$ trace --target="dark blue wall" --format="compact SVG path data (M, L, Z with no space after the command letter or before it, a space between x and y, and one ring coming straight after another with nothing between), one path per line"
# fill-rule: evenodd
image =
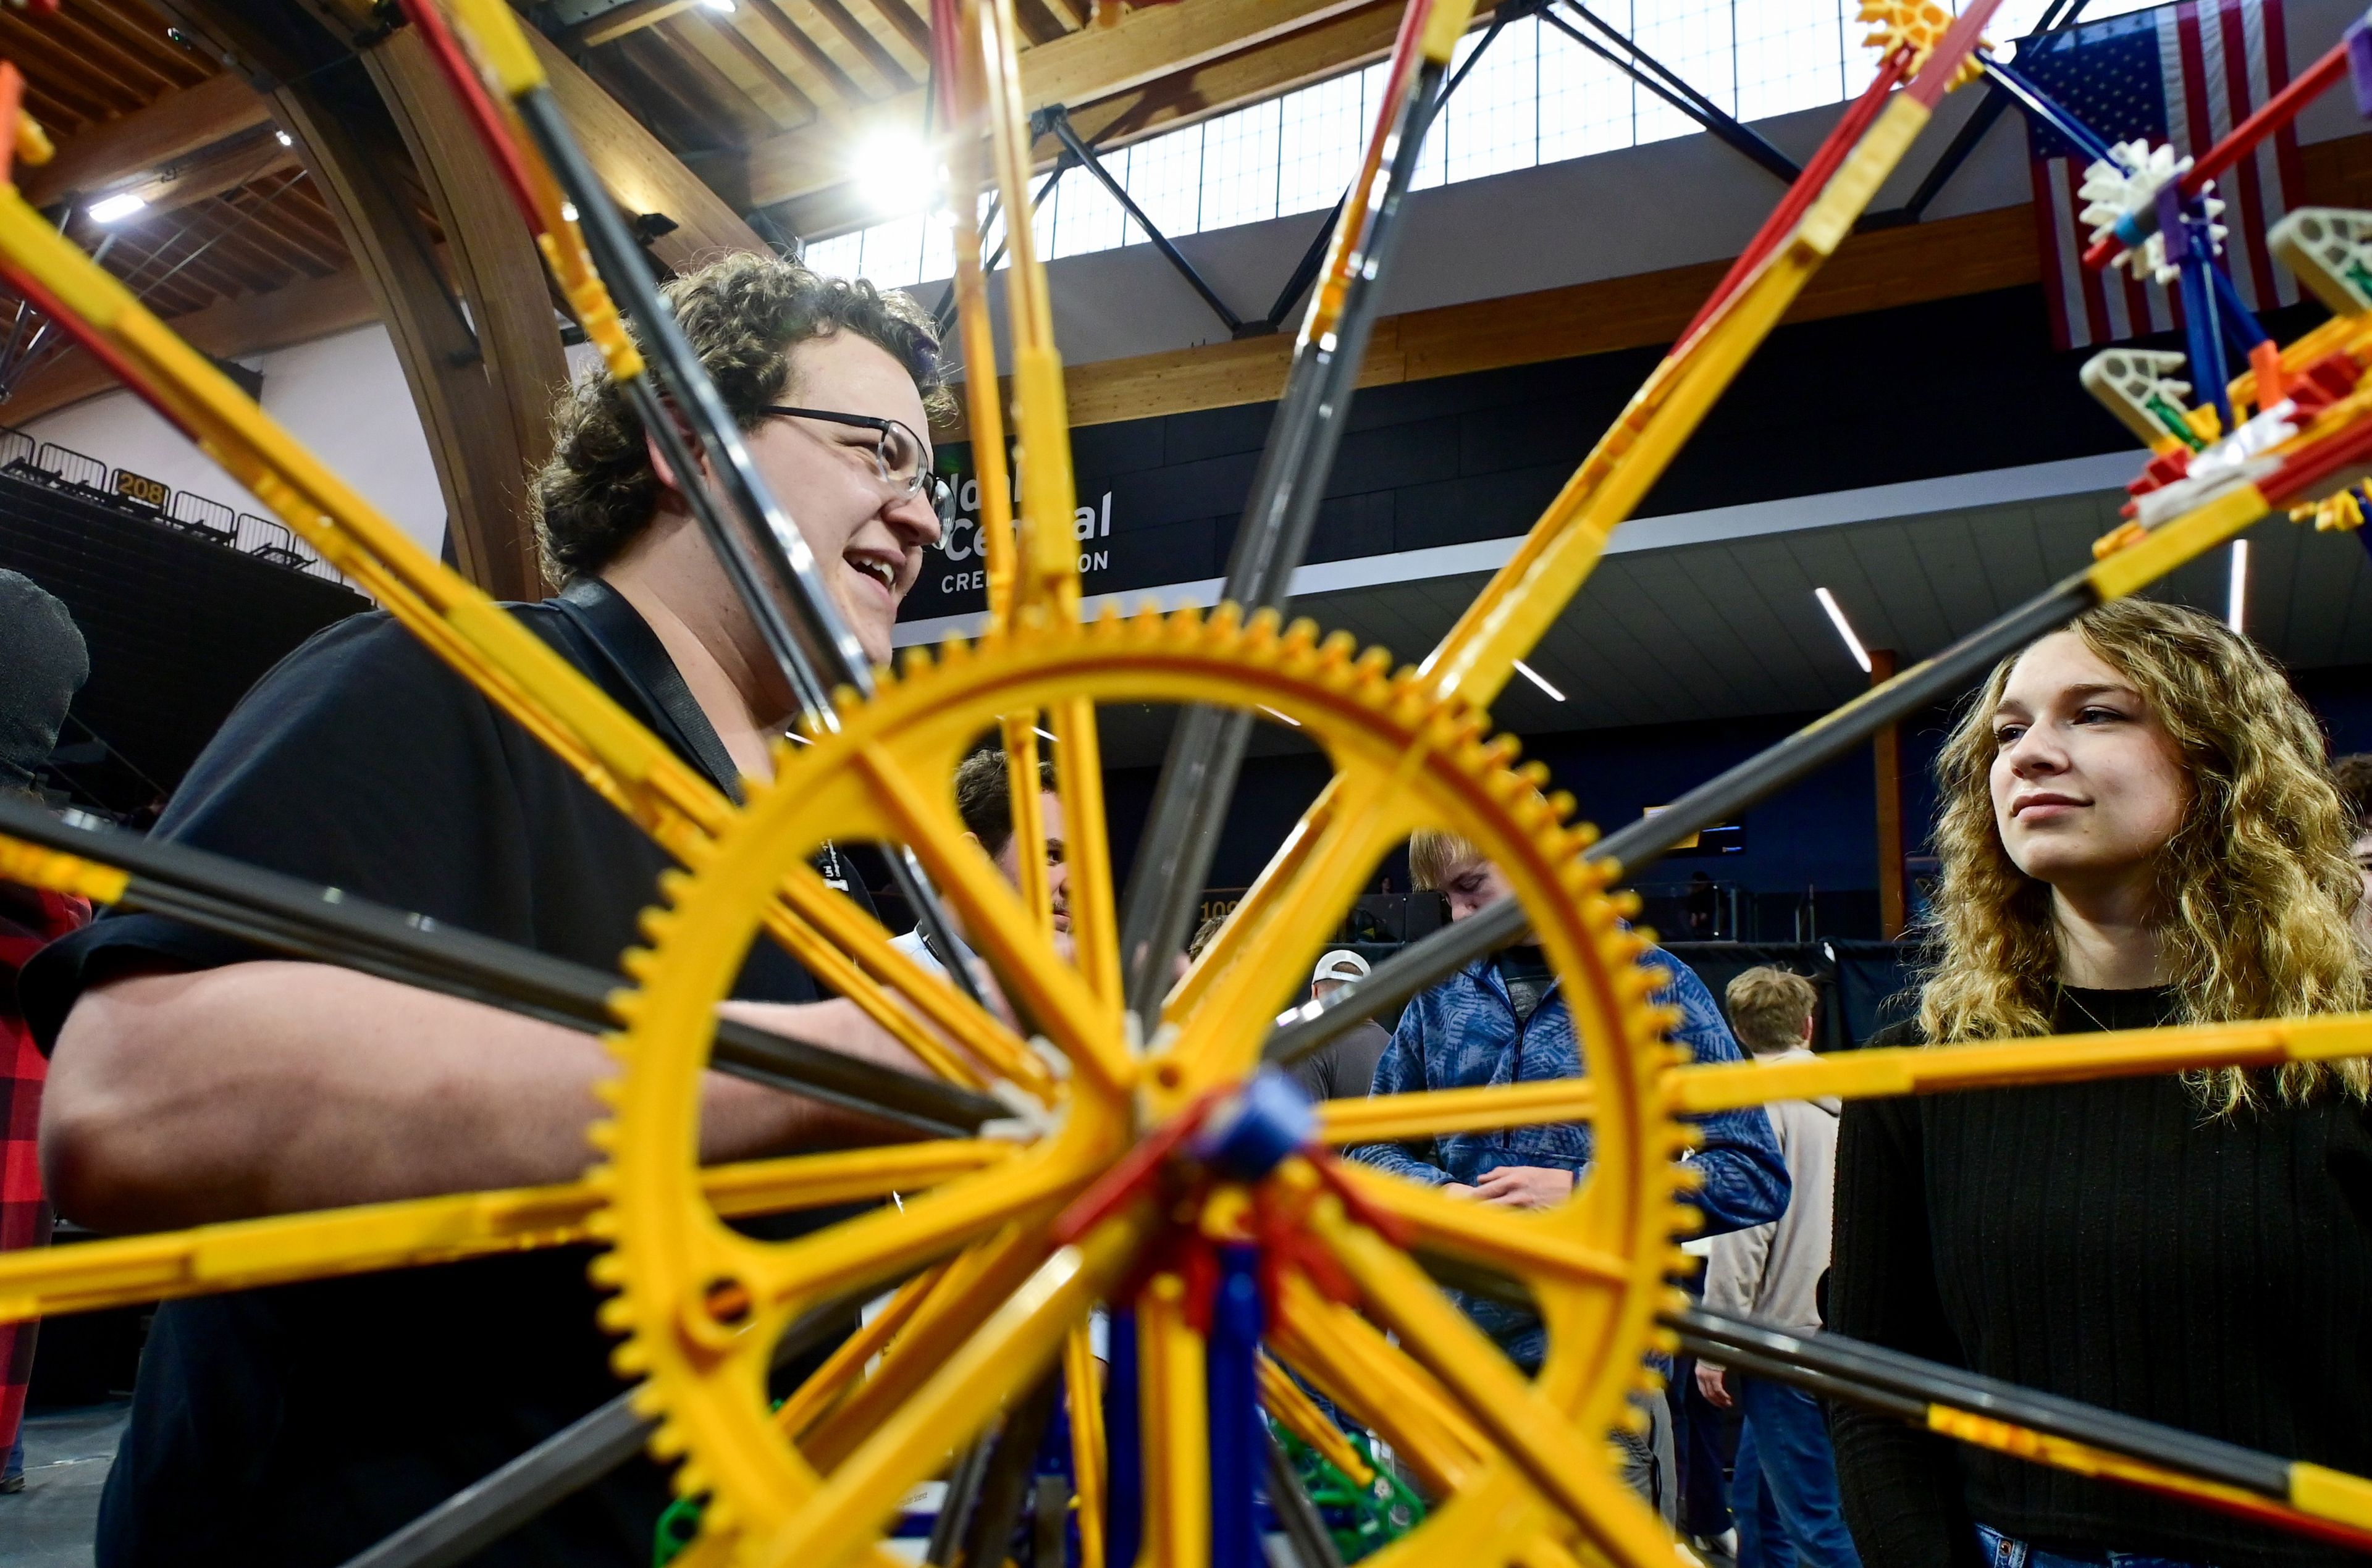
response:
M1772 335L1638 512L1649 517L2128 449L2132 438L2079 388L2080 354L2053 353L2040 290L2029 286L1787 327ZM1363 389L1353 407L1308 558L1322 562L1523 534L1654 367L1661 350L1622 352ZM1265 403L1084 427L1073 433L1085 589L1093 595L1220 576L1275 407ZM974 529L960 521L927 562L904 612L913 619L973 611L984 607ZM1916 413L1897 408L1890 379L1931 353L1946 355L1948 372L1919 375ZM2276 314L2284 336L2320 318L2311 304ZM968 467L965 447L949 447L941 466ZM1984 343L1984 354L1948 354L1951 343Z
M1716 857L1669 859L1643 872L1640 881L1648 886L1680 884L1697 869L1758 895L1791 896L1820 889L1823 935L1852 935L1858 923L1875 924L1875 763L1864 749L1753 807L1744 815L1747 848ZM1763 749L1818 715L1809 714L1526 737L1527 756L1548 763L1553 786L1573 793L1582 816L1610 830ZM1250 760L1207 881L1211 888L1242 887L1253 879L1330 775L1320 758ZM2372 667L2304 671L2295 683L2324 724L2333 756L2372 749ZM1951 714L1937 708L1903 726L1904 809L1909 854L1920 854L1936 807L1932 766L1948 731ZM1112 770L1108 780L1114 842L1123 866L1133 853L1156 776L1153 769ZM1397 851L1376 873L1401 892L1410 888L1404 854Z

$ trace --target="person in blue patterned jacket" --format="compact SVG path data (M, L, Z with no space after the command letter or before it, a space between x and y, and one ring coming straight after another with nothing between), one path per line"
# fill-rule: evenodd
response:
M1541 949L1526 937L1421 993L1410 1003L1377 1069L1370 1093L1383 1095L1580 1076L1584 1071L1573 1021ZM1557 1123L1446 1135L1423 1146L1379 1143L1356 1147L1351 1156L1400 1176L1484 1202L1528 1208L1549 1208L1567 1199L1590 1161L1591 1133L1586 1123ZM1698 1118L1704 1143L1692 1156L1703 1180L1695 1200L1709 1236L1775 1222L1786 1209L1791 1185L1768 1118L1758 1107ZM1443 892L1453 922L1470 917L1513 893L1504 877L1469 840L1436 830L1422 830L1409 841L1412 878L1419 889ZM1669 970L1673 979L1653 998L1682 1015L1672 1037L1702 1063L1738 1061L1741 1054L1714 996L1695 972L1661 949L1650 948L1640 960ZM1670 1434L1664 1401L1647 1400L1652 1429L1645 1437L1619 1434L1625 1477L1671 1520L1676 1498ZM1460 1305L1521 1369L1536 1373L1546 1349L1545 1330L1536 1314L1506 1304L1460 1295Z

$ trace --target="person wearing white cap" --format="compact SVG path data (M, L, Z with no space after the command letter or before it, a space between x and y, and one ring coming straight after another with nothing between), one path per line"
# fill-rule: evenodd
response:
M1286 1070L1314 1099L1365 1097L1370 1090L1377 1063L1390 1042L1390 1033L1370 1019L1313 1053L1288 1065ZM1366 959L1348 948L1337 948L1323 954L1314 970L1311 989L1312 999L1323 1001L1344 984L1365 979L1371 969Z

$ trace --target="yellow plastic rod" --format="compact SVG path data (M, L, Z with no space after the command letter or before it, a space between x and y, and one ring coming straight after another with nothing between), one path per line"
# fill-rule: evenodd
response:
M605 1199L591 1184L575 1182L470 1193L202 1225L186 1230L0 1255L0 1321L13 1321L311 1278L452 1261L500 1252L578 1243L590 1238L586 1222ZM1014 1150L983 1141L951 1140L749 1162L715 1167L703 1174L704 1190L717 1213L727 1218L846 1202L925 1188L1011 1158Z

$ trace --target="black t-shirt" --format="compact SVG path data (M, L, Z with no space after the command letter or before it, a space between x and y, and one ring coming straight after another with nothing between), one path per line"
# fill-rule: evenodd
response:
M574 1248L173 1302L160 1308L141 1366L129 1425L104 1494L97 1551L102 1568L234 1562L307 1568L341 1562L621 1391L586 1273L589 1250ZM321 632L272 671L246 696L180 786L155 832L587 965L614 970L669 859L646 836L383 614L365 614ZM650 629L619 596L586 584L566 598L512 612L725 788L730 766ZM268 955L150 914L111 916L49 947L25 971L23 1000L46 1044L81 989L135 967L197 970ZM640 1458L472 1561L483 1564L646 1564L668 1489L658 1469ZM743 998L812 1001L817 987L786 955L761 941L736 988Z
M2153 1076L1855 1102L1840 1127L1829 1324L1837 1332L2285 1458L2366 1473L2372 1451L2372 1112L2340 1093L2214 1118L2177 1076ZM2302 1568L2363 1561L2343 1551L2151 1494L1946 1441L1886 1416L1839 1404L1830 1415L1845 1515L1868 1568L1935 1568L1980 1562L1973 1521L2044 1549L2095 1562L2110 1551L2234 1568ZM2053 1024L2061 1033L2155 1027L2171 1016L2170 991L2064 991ZM1883 1031L1873 1044L1915 1044L1912 1025Z

